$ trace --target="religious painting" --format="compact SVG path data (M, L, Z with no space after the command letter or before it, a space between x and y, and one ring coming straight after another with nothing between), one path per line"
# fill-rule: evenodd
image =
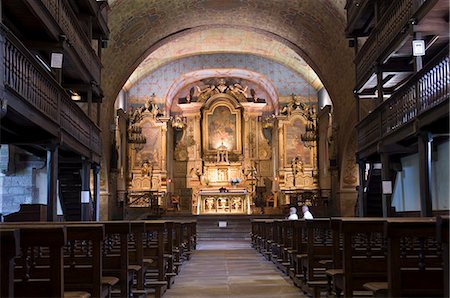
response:
M291 125L287 125L286 129L285 140L286 160L286 164L290 164L296 157L301 157L303 164L307 165L311 165L311 161L310 150L304 146L304 144L301 139L301 135L305 133L305 123L300 119L298 118L293 121Z
M142 125L142 135L146 137L146 142L143 147L141 151L138 152L135 167L140 167L144 162L149 161L153 168L160 168L160 160L161 156L159 156L160 132L160 128L153 126L151 122L147 122Z
M221 105L215 108L212 114L208 117L207 121L208 129L208 150L216 150L223 145L225 150L237 150L236 131L237 133L237 122L236 115L231 113L230 109L227 106Z

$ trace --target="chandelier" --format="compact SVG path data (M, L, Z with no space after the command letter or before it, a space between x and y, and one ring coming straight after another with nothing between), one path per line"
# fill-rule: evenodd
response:
M136 144L144 144L146 143L146 139L142 134L142 127L132 124L129 128L129 143Z

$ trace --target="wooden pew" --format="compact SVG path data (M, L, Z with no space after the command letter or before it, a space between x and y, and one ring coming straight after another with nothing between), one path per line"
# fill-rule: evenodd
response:
M166 272L165 271L166 266L164 256L164 234L166 230L166 221L162 220L150 220L145 222L145 226L144 249L143 254L144 258L145 274L146 278L145 285L146 288L150 288L155 290L155 297L161 297L167 288Z
M14 282L14 297L64 297L64 293L63 247L67 242L65 226L33 226L28 223L28 225L22 225L15 227L19 230L20 236L20 256L15 259ZM45 251L48 266L37 266L37 261L42 251ZM1 224L0 230L9 230L15 225L7 225Z
M82 296L88 294L94 297L106 297L110 296L111 286L117 283L118 279L111 277L103 277L102 270L102 245L105 237L104 226L101 224L90 222L35 222L33 223L25 222L23 223L5 223L4 226L14 226L18 228L30 226L35 227L57 227L61 226L66 229L67 237L67 245L63 247L64 279L65 296L69 295L72 297ZM34 260L36 264L42 266L47 266L49 259L45 254L41 253L42 258Z
M328 283L326 279L325 270L327 269L326 264L332 261L332 254L333 248L332 233L330 225L330 218L316 218L309 220L305 220L306 224L307 241L306 248L306 256L300 259L303 272L303 283L302 287L304 291L309 293L316 297L320 297L320 289L325 289Z
M103 269L104 275L119 278L119 290L113 290L113 294L117 294L123 297L128 297L130 294L130 286L133 280L129 273L129 266L128 239L131 234L131 224L127 221L105 221L101 222L98 222L104 225L106 238L103 247Z
M293 270L290 276L296 286L301 288L304 282L304 278L302 266L302 261L307 255L307 237L306 222L304 219L301 219L293 221L293 251L294 251L291 255L290 263Z
M342 292L345 297L350 297L367 294L367 290L363 285L368 282L379 282L384 280L386 275L386 258L385 254L386 250L383 234L385 218L340 218L332 220L333 238L333 250L332 255L339 260L333 260L333 268L326 271L327 276L332 279L333 287L338 298ZM336 230L336 220L339 225L339 241L335 234ZM343 262L341 268L336 268L340 266L338 265L340 259ZM339 246L342 240L342 250ZM342 260L340 255L342 252Z
M436 218L418 218L416 219L389 219L385 224L385 234L388 244L388 291L389 297L442 297L444 293L442 258L442 252L436 240Z
M252 231L251 235L252 243L253 247L259 252L262 253L264 240L264 226L267 219L252 219L251 221L252 227Z
M143 239L145 231L145 221L130 221L131 227L131 239L132 239L129 243L129 264L128 268L129 274L134 274L136 282L136 287L132 288L133 296L137 296L141 295L146 296L147 293L145 289L145 269L143 251ZM129 278L133 279L132 277Z
M20 232L18 229L14 229L0 229L0 249L1 253L0 264L1 271L0 272L0 297L14 297L14 259L19 256L20 252Z
M282 247L281 254L281 261L278 266L281 271L288 275L291 267L290 258L293 248L293 243L294 239L293 232L294 221L284 219L281 224L281 243Z
M262 252L265 258L270 261L272 260L272 244L274 241L274 220L268 220L264 222L264 226L263 247L263 252Z
M444 271L443 279L444 287L444 297L450 297L449 288L449 258L449 216L439 216L436 221L436 237L438 242L442 248L443 261Z
M444 291L444 275L442 263L442 250L436 239L436 222L435 218L428 218L421 217L417 218L388 218L384 224L384 235L387 241L387 248L388 262L386 274L387 276L387 281L379 282L370 282L364 285L366 289L372 290L374 296L383 297L396 297L400 296L415 297L438 297L443 295Z

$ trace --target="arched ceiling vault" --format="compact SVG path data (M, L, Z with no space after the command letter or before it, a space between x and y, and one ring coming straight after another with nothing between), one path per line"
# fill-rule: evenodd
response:
M111 37L109 45L104 54L103 88L111 110L116 96L135 68L152 52L169 41L171 36L185 34L202 26L222 26L237 25L260 32L268 32L291 44L291 48L299 54L316 72L324 84L333 100L338 100L340 105L344 105L345 97L351 96L353 80L343 81L347 78L353 78L352 60L352 51L348 49L344 37L344 0L270 0L193 0L179 1L117 0L111 3L110 20Z
M296 72L318 91L323 87L322 82L311 68L296 52L273 36L252 30L230 26L225 27L207 27L200 30L194 30L163 45L150 54L135 70L125 84L124 89L129 89L147 75L159 67L174 60L194 55L202 54L235 53L256 55L273 60L290 68Z
M316 73L332 98L334 105L334 114L338 123L351 123L352 121L343 122L350 117L355 117L351 111L354 106L352 90L354 86L353 50L348 47L345 38L345 0L176 0L116 0L110 2L109 26L111 33L108 48L104 51L102 59L104 63L102 85L105 95L105 110L101 118L105 149L109 147L109 136L115 98L137 66L150 54L171 40L209 26L236 26L277 37L306 61ZM344 132L349 128L341 126L340 131Z

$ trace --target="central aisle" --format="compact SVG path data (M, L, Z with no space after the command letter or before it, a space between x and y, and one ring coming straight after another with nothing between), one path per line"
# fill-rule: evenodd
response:
M175 279L175 284L165 293L164 298L191 297L189 298L200 297L226 298L243 297L247 298L254 297L281 297L285 298L296 297L304 297L301 291L293 285L289 278L283 275L272 263L267 261L251 247L249 241L200 241L190 261L183 263L180 274Z

